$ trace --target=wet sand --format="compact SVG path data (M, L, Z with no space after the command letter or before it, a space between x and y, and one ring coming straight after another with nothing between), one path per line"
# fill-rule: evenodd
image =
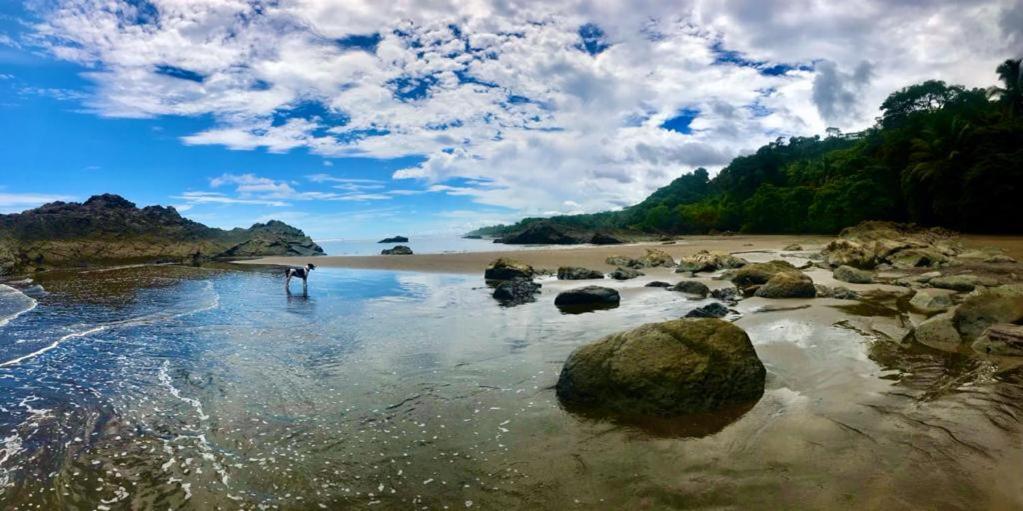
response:
M738 235L734 236L694 236L677 238L675 244L665 245L660 242L651 242L621 245L548 247L513 250L498 250L503 245L495 245L496 251L435 254L421 254L406 256L332 256L306 257L269 257L237 262L244 264L299 265L311 262L317 266L368 269L454 273L481 273L490 262L499 257L509 257L543 269L556 269L560 266L581 266L599 270L614 268L604 262L606 258L613 255L640 257L649 247L664 250L675 258L691 254L703 249L733 253L752 251L775 251L794 243L802 245L804 249L816 249L830 241L832 237L820 236L765 235Z

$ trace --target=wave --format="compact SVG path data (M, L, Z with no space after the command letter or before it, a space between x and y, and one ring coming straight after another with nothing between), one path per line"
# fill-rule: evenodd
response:
M137 326L167 321L218 308L220 304L219 294L215 291L212 281L206 280L206 290L211 293L211 298L206 304L191 310L176 313L170 312L163 312L110 322L90 327L84 330L70 333L59 338L50 344L31 353L0 363L0 368L15 366L23 362L37 357L58 347L66 341L77 338L86 337L113 328Z
M36 308L38 302L33 298L10 286L4 284L0 284L0 326L1 328L20 316Z

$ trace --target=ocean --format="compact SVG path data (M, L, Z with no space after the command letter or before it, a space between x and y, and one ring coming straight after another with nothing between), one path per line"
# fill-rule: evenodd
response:
M1018 373L1001 374L971 357L919 349L906 351L868 335L855 316L832 307L769 312L755 299L740 302L738 324L748 331L769 372L765 396L741 412L677 419L668 424L628 424L570 413L561 407L552 388L570 351L601 336L650 322L676 318L708 302L653 288L624 289L620 308L566 315L552 305L553 293L567 284L548 279L537 302L510 308L498 306L479 275L328 269L314 271L307 296L284 293L282 273L276 268L214 265L203 267L165 266L40 274L37 280L0 285L0 509L423 509L910 508L970 509L999 497L1012 504L1019 495L1021 388Z

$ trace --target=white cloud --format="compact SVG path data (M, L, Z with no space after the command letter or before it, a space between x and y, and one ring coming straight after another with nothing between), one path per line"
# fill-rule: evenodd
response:
M716 170L734 156L783 135L813 135L832 125L847 131L869 126L884 95L915 81L933 77L980 87L993 83L996 63L1023 50L1022 11L1017 2L993 0L919 2L780 0L640 2L529 2L425 0L370 1L286 0L267 4L235 0L151 0L147 3L112 0L54 0L35 29L36 41L60 58L89 65L96 92L84 102L100 116L135 117L211 115L217 125L183 137L183 143L284 152L301 148L329 158L422 156L422 163L393 172L394 179L422 180L434 192L469 196L479 203L513 208L521 214L590 211L632 204L681 173L702 165ZM236 186L237 200L375 200L423 192L370 188L382 184L335 180L323 173L314 183L333 183L341 192L301 192L288 182L220 176L219 186ZM581 49L580 25L598 25L608 48L595 56ZM686 134L660 128L661 124L685 109L699 111ZM381 34L376 48L346 48L335 40L367 32Z
M36 207L48 203L58 201L72 201L73 197L65 195L30 193L10 193L0 192L0 213L9 213L18 212Z

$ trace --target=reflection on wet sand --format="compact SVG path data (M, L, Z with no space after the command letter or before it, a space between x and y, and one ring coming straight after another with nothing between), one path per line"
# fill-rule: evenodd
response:
M5 359L78 328L123 317L155 317L153 321L118 324L0 372L0 475L0 507L168 509L257 508L493 509L662 509L666 508L853 509L1013 509L1023 504L1023 452L1019 440L1023 376L1003 361L937 351L900 339L903 318L896 299L854 309L847 300L743 300L735 308L769 374L761 400L726 412L668 420L613 421L561 407L552 388L565 357L581 344L643 323L673 319L707 303L635 282L621 285L623 299L618 309L564 315L550 302L568 284L546 281L536 303L499 308L476 278L455 275L333 270L319 272L308 297L285 296L273 271L161 267L92 274L87 282L53 277L38 307L0 329L0 347ZM187 314L214 299L215 308ZM672 276L650 271L647 280Z

